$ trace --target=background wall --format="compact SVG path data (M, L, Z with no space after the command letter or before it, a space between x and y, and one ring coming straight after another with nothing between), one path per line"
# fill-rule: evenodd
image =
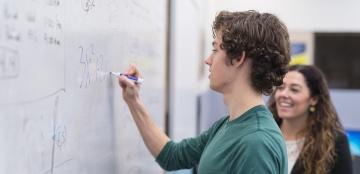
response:
M353 31L360 32L360 23L356 22L360 17L360 12L358 9L360 2L356 0L330 1L324 0L318 0L314 1L308 0L299 1L291 0L290 1L284 0L256 0L248 1L226 0L220 1L214 0L210 0L209 11L210 17L218 11L226 9L229 10L247 10L252 9L265 12L270 12L274 13L280 17L288 27L289 30L312 31L344 31L348 32Z
M301 1L273 0L257 0L247 1L227 0L223 1L209 0L209 8L206 26L211 25L214 15L221 10L239 11L252 9L262 12L270 12L275 14L287 25L289 32L360 32L360 23L358 22L360 18L360 12L358 8L360 5L360 1L353 0L337 1L316 0L316 1L307 0ZM349 90L343 89L335 90L335 89L330 92L337 109L341 120L346 129L360 129L360 118L357 113L358 102L360 104L360 90ZM206 50L210 50L212 39L210 33L205 34L206 42Z
M201 87L199 84L199 72L204 68L203 64L204 56L203 51L204 47L203 32L204 28L210 30L210 27L204 27L204 17L206 14L207 2L200 0L171 0L171 18L170 41L170 66L169 70L170 80L170 101L169 120L170 128L169 130L170 136L173 140L178 141L184 138L196 136L197 104L197 96ZM191 173L191 170L181 170L183 171L170 172L173 173Z

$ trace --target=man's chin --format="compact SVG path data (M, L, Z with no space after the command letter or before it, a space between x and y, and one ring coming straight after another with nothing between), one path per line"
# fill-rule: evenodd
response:
M213 89L213 91L221 93L221 92L218 87L214 86L215 85L210 84L210 86L209 86L212 91Z

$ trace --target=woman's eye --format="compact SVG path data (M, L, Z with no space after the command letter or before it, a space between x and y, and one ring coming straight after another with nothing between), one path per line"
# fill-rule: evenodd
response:
M299 92L299 89L291 89L291 91L295 93Z

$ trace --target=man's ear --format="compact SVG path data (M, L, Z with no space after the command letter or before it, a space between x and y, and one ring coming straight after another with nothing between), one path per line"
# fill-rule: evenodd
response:
M235 66L239 67L244 64L244 63L246 59L245 51L243 51L241 55L237 58L236 59L232 59L232 64Z

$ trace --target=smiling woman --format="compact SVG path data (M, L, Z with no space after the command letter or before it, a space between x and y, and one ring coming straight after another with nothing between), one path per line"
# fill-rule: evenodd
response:
M302 173L309 174L319 174L328 173L332 174L343 173L352 174L352 167L351 158L348 141L346 137L343 129L339 120L335 109L330 98L328 87L323 74L319 69L314 66L306 65L294 65L290 67L283 81L283 85L277 88L271 96L269 100L269 108L278 124L284 136L286 142L288 157L288 172L292 174Z
M288 72L283 81L283 85L279 86L275 95L275 99L278 103L276 106L279 116L284 119L289 120L295 120L305 122L308 114L309 110L308 108L316 106L318 96L311 96L310 91L306 84L304 77L299 71L294 71Z

